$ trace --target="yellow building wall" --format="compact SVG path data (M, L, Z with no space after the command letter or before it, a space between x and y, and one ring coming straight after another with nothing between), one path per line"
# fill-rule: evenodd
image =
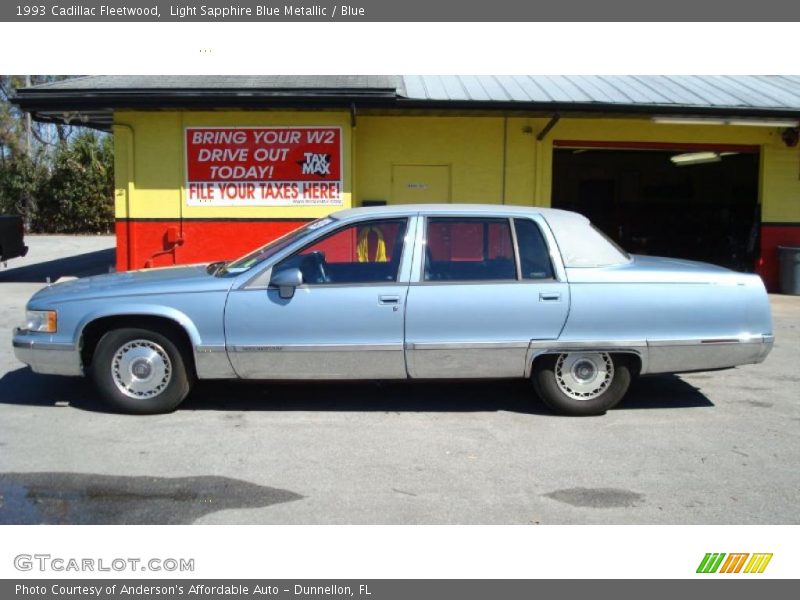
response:
M344 208L360 205L365 199L392 202L392 170L395 165L447 165L450 169L450 201L455 202L478 202L549 206L552 189L552 160L553 140L735 144L758 145L761 149L761 186L762 220L769 222L800 222L800 150L785 148L777 128L706 125L662 125L647 119L562 119L541 142L535 139L549 119L493 116L358 116L356 127L352 129L349 111L222 111L216 112L160 111L116 112L115 117L116 214L118 218L316 218L330 212L332 207L231 207L185 206L184 128L194 126L326 125L343 127Z
M451 181L450 199L454 202L500 202L503 182L503 118L409 117L359 116L356 130L357 200L384 200L392 203L392 165L421 166L446 165L450 167Z
M764 200L762 207L762 221L778 223L782 222L793 223L800 222L800 148L788 148L784 145L771 144L764 147L761 158L762 170L762 196Z

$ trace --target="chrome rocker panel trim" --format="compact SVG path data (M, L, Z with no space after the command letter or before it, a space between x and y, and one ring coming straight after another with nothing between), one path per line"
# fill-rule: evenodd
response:
M236 379L238 377L232 366L224 344L196 345L193 350L194 361L196 374L199 379Z
M341 380L406 379L406 374L404 366L398 369L390 367L398 362L397 356L402 357L403 345L399 343L393 344L297 344L275 345L228 345L228 354L236 357L232 359L236 366L236 374L243 379L265 379L277 381L287 380ZM271 372L268 377L263 375L263 362L269 360Z
M540 355L576 351L597 351L630 353L639 357L642 365L640 374L675 373L719 369L763 362L774 344L774 335L765 334L738 338L730 337L726 338L673 340L599 340L595 341L535 340L528 342L523 376L530 377L534 360ZM368 345L353 344L325 345L243 346L204 345L193 348L198 376L202 379L238 377L227 358L227 352L262 354L267 353L274 354L305 352L353 352L353 366L356 373L352 372L342 378L356 376L358 360L363 360L363 352L377 353L374 358L379 359L381 353L408 350L507 350L525 348L526 342L503 342L419 343ZM73 344L47 341L38 334L18 330L14 331L13 346L16 358L38 373L71 376L83 375L79 349ZM313 374L306 369L301 378L313 378ZM465 371L465 376L476 375Z

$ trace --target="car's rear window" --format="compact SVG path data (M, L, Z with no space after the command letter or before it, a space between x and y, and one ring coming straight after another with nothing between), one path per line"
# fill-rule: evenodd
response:
M626 264L631 260L630 256L626 253L581 215L564 211L552 211L546 215L546 219L556 239L565 267L572 268L610 266Z

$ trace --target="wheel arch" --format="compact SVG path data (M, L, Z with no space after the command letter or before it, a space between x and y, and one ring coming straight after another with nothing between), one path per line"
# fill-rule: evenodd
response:
M590 345L585 344L565 345L556 343L551 346L541 347L530 346L526 360L525 378L530 378L533 372L534 365L540 360L547 356L551 356L571 352L604 352L614 356L621 355L629 360L633 375L637 376L641 373L646 372L647 360L647 348L646 343L642 346Z
M81 325L78 331L77 342L81 357L81 363L85 369L90 366L97 344L104 334L114 329L125 328L132 328L149 329L167 336L173 341L182 353L185 363L192 373L196 375L196 367L194 357L194 348L199 344L199 335L195 327L191 323L179 318L175 315L153 312L129 311L121 311L109 314L95 315L86 319Z

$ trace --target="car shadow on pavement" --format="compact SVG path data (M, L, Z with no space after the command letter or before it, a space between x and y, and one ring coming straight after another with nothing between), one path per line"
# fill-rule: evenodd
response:
M512 380L494 381L470 380L465 381L407 382L305 382L301 383L249 382L203 382L183 404L179 409L198 410L343 411L415 412L483 412L504 411L543 415L554 415L538 398L529 382ZM636 379L624 400L614 409L659 409L701 407L712 407L713 403L698 389L674 375L660 375Z
M538 400L529 384L523 381L391 382L236 382L233 386L228 382L211 381L201 384L179 409L194 410L333 411L350 412L462 412L505 411L522 413L545 414L549 412Z
M553 415L536 396L530 384L524 381L473 381L431 382L299 382L293 383L209 381L200 382L178 410L259 411L447 412L487 412L504 411L543 415ZM85 379L34 374L29 368L21 368L5 374L0 380L0 404L64 407L71 407L94 412L109 412ZM713 403L695 387L673 375L659 375L636 380L625 398L615 410L640 409L673 409L695 407L712 407Z
M108 273L115 264L115 248L110 248L39 263L7 269L0 269L0 282L41 283L46 283L48 276L53 283L59 278L65 276L83 277Z
M0 379L0 404L8 404L47 407L72 407L95 412L109 412L97 397L94 390L88 381L83 378L36 374L27 367L20 368L6 373Z
M677 375L669 374L644 376L634 380L627 394L620 403L615 410L636 409L667 409L701 407L713 407L714 403L696 387L685 381Z

